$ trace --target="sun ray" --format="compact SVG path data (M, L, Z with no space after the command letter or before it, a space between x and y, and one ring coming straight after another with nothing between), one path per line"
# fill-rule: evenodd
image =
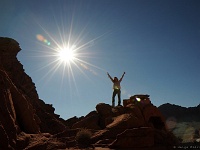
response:
M74 63L74 64L83 75L89 80L91 80L81 68L79 65L79 63Z
M66 87L66 81L68 81L68 84L67 84L72 92L76 92L76 95L79 94L78 89L78 85L76 77L77 76L76 71L79 71L80 75L78 76L83 76L88 80L92 81L92 79L88 76L88 72L96 76L99 74L95 71L96 69L101 71L106 72L104 69L90 62L92 52L90 52L92 46L94 46L96 41L100 39L104 36L108 34L109 32L104 33L92 39L88 40L87 39L85 43L86 35L85 37L86 33L87 26L84 26L77 36L75 33L74 20L73 14L70 19L70 23L69 26L66 26L64 21L62 18L60 24L54 14L54 20L56 24L58 34L56 35L50 32L43 26L39 23L38 24L39 26L44 32L48 37L50 42L51 42L51 45L47 45L43 43L39 43L47 50L42 51L43 55L38 57L42 57L49 61L50 62L44 65L39 69L44 69L49 68L49 69L45 74L41 80L45 79L48 82L55 74L60 73L61 73L61 83L60 88Z
M47 72L44 76L43 79L51 79L52 77L58 69L62 64L60 63L57 62L59 61L54 60L56 61L51 62L53 63L48 64L45 66L42 67L44 68L48 68L46 67L51 68L48 72L47 70ZM53 64L55 64L56 62L56 65Z
M102 68L88 62L77 58L77 60L81 63L86 64L93 67L105 72L106 72L106 70Z

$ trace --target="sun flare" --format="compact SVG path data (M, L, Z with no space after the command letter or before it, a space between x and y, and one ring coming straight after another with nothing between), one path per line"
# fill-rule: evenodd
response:
M75 47L77 46L74 45L70 47L69 46L67 47L63 46L65 47L62 47L58 48L58 58L60 61L69 63L74 61L76 58L76 54Z

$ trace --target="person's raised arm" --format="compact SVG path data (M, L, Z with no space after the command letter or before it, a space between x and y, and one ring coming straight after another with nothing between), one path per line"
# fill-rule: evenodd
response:
M112 82L114 81L111 76L110 76L108 72L107 73L108 77L110 78Z
M125 74L125 71L119 81L121 82Z

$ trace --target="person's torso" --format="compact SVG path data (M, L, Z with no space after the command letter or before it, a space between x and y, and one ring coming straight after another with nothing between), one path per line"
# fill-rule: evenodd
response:
M121 89L120 82L121 81L117 81L113 82L113 89Z

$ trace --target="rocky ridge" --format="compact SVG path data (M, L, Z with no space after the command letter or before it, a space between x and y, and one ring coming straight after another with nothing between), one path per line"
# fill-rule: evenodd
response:
M158 107L158 108L162 113L166 119L166 124L168 128L168 130L173 132L175 136L179 138L182 143L190 143L195 143L199 145L200 141L200 103L198 106L194 107L187 107L189 108L179 106L177 105L167 103Z
M19 46L19 43L12 39L8 38L2 38L1 36L0 41L0 99L0 133L1 137L3 137L0 141L0 147L4 149L6 147L11 147L15 148L17 143L17 138L19 133L24 132L32 134L44 133L47 132L52 134L60 132L67 128L64 124L64 120L58 117L59 115L54 114L54 108L50 105L45 103L39 99L36 89L35 85L32 80L24 71L22 64L18 61L16 57L17 53L21 50Z
M172 104L171 104L168 103L164 104L158 107L158 108L162 113L165 117L166 118L174 117L179 122L189 122L196 121L200 122L200 103L198 106L194 107L188 107L188 108Z
M19 43L12 39L0 37L0 42L0 138L0 150L10 149L21 150L21 149L30 150L46 149L48 150L74 148L78 148L76 136L79 131L84 128L91 132L90 143L91 147L105 147L117 149L131 149L135 148L144 149L153 149L157 148L166 149L170 149L178 142L174 135L170 132L168 130L165 123L165 119L156 106L151 103L150 99L146 100L144 95L139 95L139 100L134 96L129 98L127 103L123 106L112 107L108 104L101 103L97 105L95 110L80 118L74 117L67 120L64 120L54 113L54 108L50 105L39 99L35 85L30 77L25 72L21 63L17 60L16 55L20 50Z

